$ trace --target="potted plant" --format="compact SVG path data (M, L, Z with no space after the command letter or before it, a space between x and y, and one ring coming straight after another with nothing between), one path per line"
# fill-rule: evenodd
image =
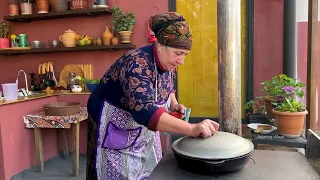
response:
M278 129L279 134L281 134L287 137L300 137L304 124L305 117L308 112L305 105L301 100L304 96L304 92L302 89L305 85L304 83L296 81L295 79L290 78L288 85L281 88L278 93L282 100L273 103L276 107L272 109L275 119L275 123Z
M76 76L76 79L81 81L85 83L87 88L88 88L90 92L93 92L96 87L100 82L100 78L99 80L92 79L88 79L78 76Z
M3 48L9 48L10 46L10 36L12 28L12 26L8 23L5 21L0 21L0 49Z
M263 100L264 98L267 113L267 117L270 119L273 119L274 117L273 113L271 111L274 107L273 103L276 102L282 101L283 99L283 94L282 88L287 86L291 86L295 88L296 88L302 85L299 83L297 83L297 80L289 77L288 76L284 74L281 74L273 77L269 80L261 83L262 87L261 86L260 92L262 92L264 93Z
M245 108L247 111L247 118L248 122L252 123L254 121L260 121L267 119L265 118L266 112L266 108L264 104L264 100L259 96L260 97L256 97L255 100L252 100L248 102L245 104Z
M20 6L21 14L23 15L27 15L32 14L33 7L32 9L32 3L34 3L34 0L20 0Z
M18 0L10 0L8 4L8 10L9 8L8 13L9 11L8 15L10 16L14 16L19 15L19 9L20 11L19 7L19 3Z
M133 28L136 22L136 18L134 14L132 12L128 13L123 13L120 9L120 8L115 6L112 10L112 14L113 20L112 19L113 25L112 29L116 31L120 34L120 42L123 43L131 43L132 28Z

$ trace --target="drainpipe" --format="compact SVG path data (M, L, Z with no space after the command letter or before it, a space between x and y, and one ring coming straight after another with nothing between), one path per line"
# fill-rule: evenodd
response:
M241 0L218 0L217 3L218 11L217 15L218 21L218 78L219 104L219 118L220 130L236 134L240 136L242 135L241 132L241 27Z
M284 0L284 15L283 42L283 73L292 78L297 78L297 59L296 54L297 56L296 49L296 38L296 7L296 0Z

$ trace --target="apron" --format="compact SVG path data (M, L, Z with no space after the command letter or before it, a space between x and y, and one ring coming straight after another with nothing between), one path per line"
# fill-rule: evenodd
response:
M105 101L102 108L101 117L98 123L97 137L96 162L96 171L98 180L143 180L147 179L162 157L162 151L159 131L153 132L146 127L137 123L129 112L119 108L106 101ZM165 104L157 104L158 107L164 107L169 112L171 100L170 102L170 95ZM156 69L156 86L155 88L156 92L156 103L157 101L157 67ZM170 81L171 79L171 73L170 75Z

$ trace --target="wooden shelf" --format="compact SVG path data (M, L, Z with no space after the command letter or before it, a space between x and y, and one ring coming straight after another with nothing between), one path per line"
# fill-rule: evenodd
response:
M107 15L112 14L111 9L107 8L98 8L94 9L90 9L76 10L72 10L61 12L51 12L43 14L38 14L40 13L27 15L10 16L6 16L3 18L7 21L16 22L29 22L43 20L67 18L76 17L88 16L92 16Z
M0 55L13 55L24 54L43 53L63 52L82 51L104 51L102 50L109 51L115 51L123 49L132 49L136 48L136 45L130 44L120 44L116 45L112 45L92 46L83 46L70 48L66 47L54 48L35 48L23 50L1 50L0 48Z

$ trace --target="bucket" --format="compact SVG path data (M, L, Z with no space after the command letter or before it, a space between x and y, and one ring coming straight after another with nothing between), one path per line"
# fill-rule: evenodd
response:
M5 83L7 84L2 84L2 87L4 99L9 101L12 100L16 100L18 97L18 84L16 83Z

